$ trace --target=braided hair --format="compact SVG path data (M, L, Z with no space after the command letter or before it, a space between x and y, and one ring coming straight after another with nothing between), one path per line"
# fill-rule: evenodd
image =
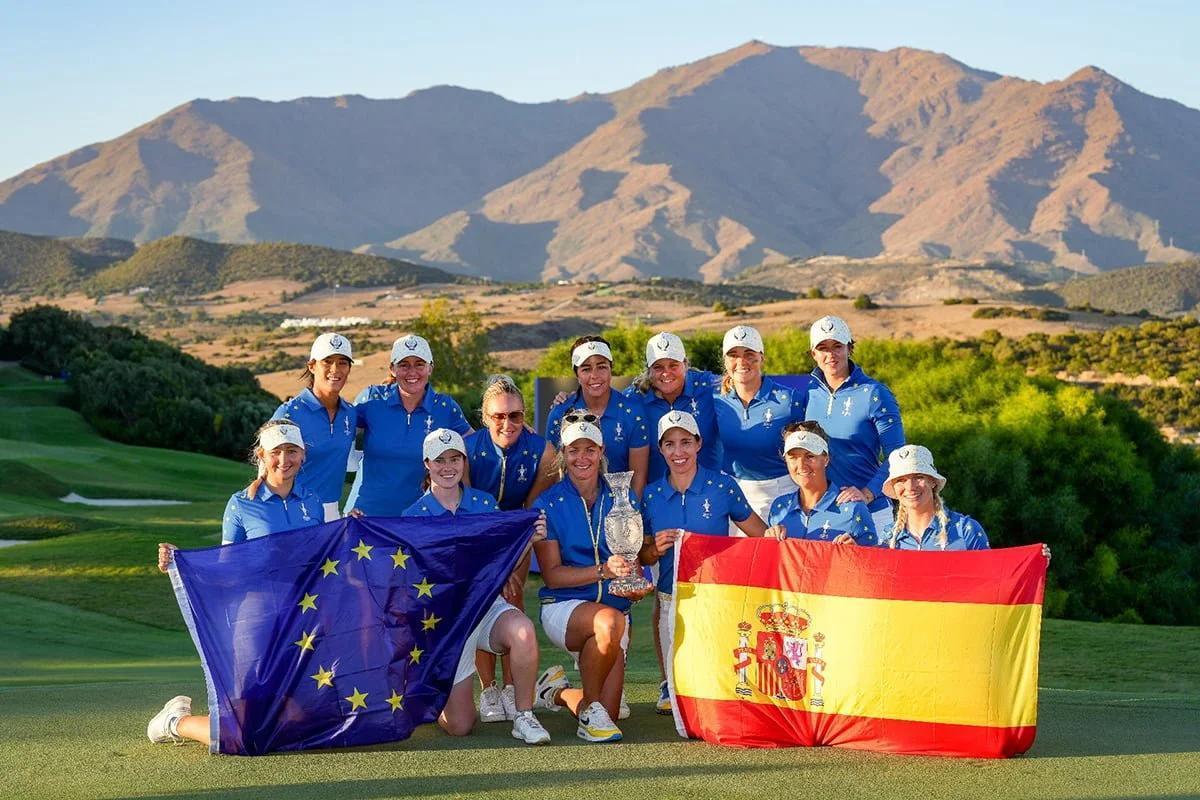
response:
M932 492L936 506L935 517L939 524L937 539L939 549L946 550L948 543L948 526L949 522L944 503L940 495L940 491L935 483L932 488ZM901 503L898 508L896 518L892 528L892 534L888 544L889 548L895 549L900 532L908 528L908 512L906 507ZM916 532L910 531L915 536Z

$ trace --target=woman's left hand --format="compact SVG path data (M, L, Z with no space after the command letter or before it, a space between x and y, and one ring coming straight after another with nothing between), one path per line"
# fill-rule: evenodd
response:
M501 593L502 597L511 604L516 605L516 600L523 595L524 582L518 574L514 572L507 579Z
M852 536L848 533L841 533L833 540L832 544L844 544L855 545L857 544Z
M1049 562L1051 558L1051 551L1048 545L1042 543L1042 554L1047 560Z
M785 526L781 524L776 524L765 529L763 534L764 538L776 539L781 541L787 539L787 531Z
M605 563L605 567L611 576L616 577L626 577L633 573L633 569L627 560L621 556L614 554Z
M532 543L543 541L547 538L547 531L546 516L543 510L533 525L533 534L531 538Z
M847 502L859 502L868 503L872 502L875 496L869 489L862 489L855 487L846 487L841 490L835 501L839 504Z
M358 508L354 508L348 512L347 516L355 518L362 518L367 515Z

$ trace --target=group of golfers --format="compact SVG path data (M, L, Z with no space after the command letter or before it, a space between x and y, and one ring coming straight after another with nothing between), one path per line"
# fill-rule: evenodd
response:
M651 566L655 569L653 634L662 674L656 711L671 714L671 630L674 619L673 547L683 533L817 540L833 546L870 546L929 551L987 549L989 539L977 520L945 507L940 494L946 483L927 448L906 442L900 410L893 393L854 363L854 339L845 320L827 315L810 326L812 373L783 383L768 377L764 340L755 328L740 324L723 335L724 374L693 369L680 336L665 331L645 343L645 370L622 392L614 388L612 348L600 335L576 339L570 357L579 388L557 398L541 434L532 430L521 390L508 376L491 377L482 396L482 429L474 432L457 402L431 385L435 363L428 340L409 333L392 344L388 381L366 388L351 404L341 397L354 362L350 340L336 332L317 336L301 378L307 386L259 429L253 452L258 478L228 500L221 537L225 545L338 518L348 463L361 457L345 513L377 517L458 515L524 509L541 510L531 541L541 577L540 622L547 637L573 657L581 678L573 686L561 665L539 672L536 633L523 603L530 558L523 559L468 640L439 723L449 735L468 735L476 723L512 722L512 736L529 744L549 743L550 736L533 711L566 708L578 719L577 735L588 742L613 742L623 737L617 723L630 715L623 690L633 597L612 592L612 581ZM604 523L615 503L607 473L632 472L627 500L643 515L645 538L635 563L610 552ZM147 733L153 742L209 741L208 717L192 715L189 697L170 700L150 722ZM159 546L159 566L165 571L174 546ZM476 707L473 675L483 687Z

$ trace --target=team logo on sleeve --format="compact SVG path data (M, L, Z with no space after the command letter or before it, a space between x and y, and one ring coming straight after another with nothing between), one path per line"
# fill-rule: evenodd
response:
M744 699L763 698L787 702L806 702L810 708L823 707L825 679L823 653L826 638L822 632L812 633L812 616L805 610L789 603L761 605L757 610L756 626L744 620L737 626L738 644L733 650L734 668L737 679L735 694ZM751 670L755 678L751 682Z

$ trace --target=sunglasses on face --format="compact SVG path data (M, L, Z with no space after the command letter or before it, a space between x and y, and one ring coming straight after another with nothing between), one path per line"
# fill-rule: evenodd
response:
M522 410L510 411L512 412L488 414L488 418L497 425L503 424L506 420L518 424L523 422L526 413Z
M564 414L563 421L569 424L581 422L596 423L598 418L595 414L572 411Z

